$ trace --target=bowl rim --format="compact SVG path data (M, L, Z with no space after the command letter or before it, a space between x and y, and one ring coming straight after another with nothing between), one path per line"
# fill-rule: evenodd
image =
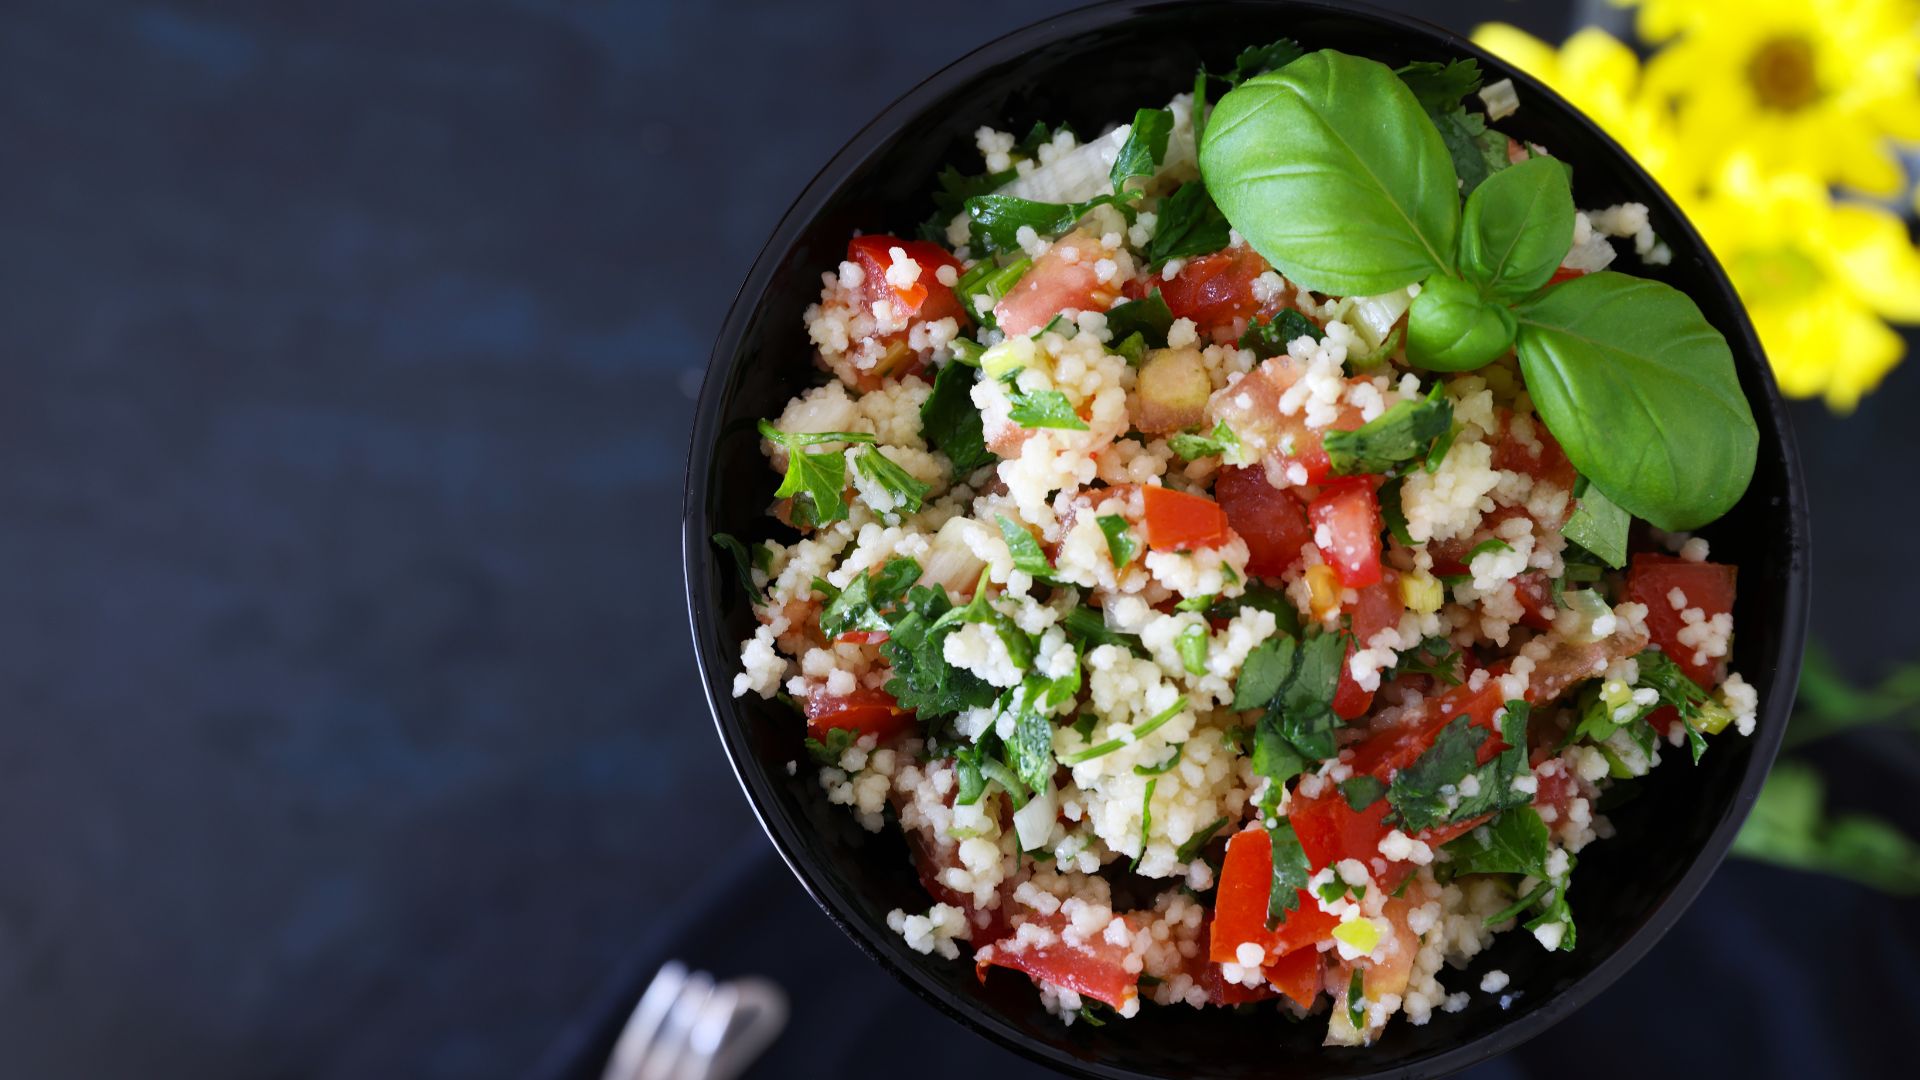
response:
M739 342L783 256L846 178L932 102L987 67L1020 58L1045 44L1183 5L1155 0L1107 0L1046 17L1007 32L954 59L903 93L857 131L812 177L769 234L730 306L711 354L694 415L683 498L682 551L687 612L704 695L731 768L765 834L808 895L863 952L922 999L965 1026L1028 1059L1075 1076L1143 1080L1153 1074L1072 1056L1030 1039L991 1010L951 994L925 972L932 959L897 954L899 938L882 926L869 926L834 881L817 880L799 846L793 823L768 810L777 798L772 780L752 755L730 691L737 656L711 657L704 642L728 639L700 598L719 568L711 543L704 488L721 425L722 391L735 364ZM1757 367L1757 403L1774 422L1784 466L1789 541L1780 645L1771 659L1774 676L1738 792L1687 870L1620 947L1535 1010L1431 1056L1375 1071L1375 1077L1440 1076L1486 1061L1529 1040L1592 1000L1642 958L1677 923L1725 857L1777 755L1798 683L1810 599L1809 509L1794 429L1746 311L1720 263L1673 200L1631 155L1580 110L1539 81L1453 31L1414 16L1346 0L1240 0L1373 21L1429 39L1426 43L1507 71L1523 94L1556 100L1566 107L1581 135L1618 157L1676 225L1663 236L1674 250L1699 254L1707 275L1733 317L1728 340Z

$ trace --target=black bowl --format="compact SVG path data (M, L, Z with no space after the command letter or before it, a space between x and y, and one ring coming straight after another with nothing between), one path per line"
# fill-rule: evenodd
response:
M1805 494L1787 416L1751 327L1722 270L1670 200L1626 153L1562 99L1458 36L1402 16L1312 0L1105 4L1062 15L994 41L933 75L855 136L802 193L761 252L720 333L697 410L687 484L683 543L689 608L698 660L720 736L746 794L782 856L831 919L879 963L932 1003L1000 1043L1068 1073L1101 1077L1433 1076L1485 1060L1540 1032L1611 984L1673 925L1723 857L1775 757L1794 696L1805 630L1808 534ZM970 963L918 956L884 925L888 909L928 907L899 835L865 833L843 809L828 805L809 767L789 776L803 728L784 704L729 695L741 639L750 635L754 617L710 535L769 536L777 526L764 515L776 480L759 453L753 427L815 377L800 316L854 231L907 231L930 212L931 179L945 163L974 161L972 132L983 123L1018 132L1040 119L1092 133L1190 87L1196 66L1228 64L1240 48L1284 36L1389 62L1475 57L1490 78L1513 77L1524 106L1502 128L1547 147L1574 166L1579 206L1643 201L1675 256L1668 268L1630 268L1686 291L1730 342L1762 435L1758 468L1744 500L1707 531L1716 558L1741 566L1736 664L1762 695L1760 730L1750 738L1721 735L1698 767L1674 759L1634 786L1637 797L1611 813L1619 835L1584 851L1570 898L1579 921L1578 951L1548 954L1524 932L1505 935L1465 973L1442 972L1450 989L1476 989L1482 971L1504 968L1517 995L1509 1009L1477 991L1466 1009L1419 1027L1397 1020L1378 1044L1364 1049L1321 1049L1322 1021L1290 1025L1275 1014L1148 1007L1133 1021L1066 1027L1045 1012L1027 981L1006 972L980 985Z

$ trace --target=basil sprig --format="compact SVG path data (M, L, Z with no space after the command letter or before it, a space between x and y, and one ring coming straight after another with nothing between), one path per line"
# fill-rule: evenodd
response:
M1722 515L1744 494L1756 463L1758 432L1732 363L1731 349L1689 298L1667 286L1617 273L1597 273L1548 286L1571 246L1575 214L1567 166L1544 156L1508 166L1478 160L1480 133L1458 129L1451 144L1437 125L1463 111L1445 106L1447 94L1477 81L1477 71L1415 64L1399 74L1376 62L1324 49L1233 88L1217 103L1198 152L1203 179L1230 223L1260 254L1299 286L1329 294L1368 295L1422 283L1408 315L1407 354L1415 366L1448 371L1473 370L1515 349L1537 410L1574 465L1612 505L1670 531L1695 528ZM1459 165L1472 161L1475 175L1462 212ZM1473 154L1461 154L1461 138L1474 140Z

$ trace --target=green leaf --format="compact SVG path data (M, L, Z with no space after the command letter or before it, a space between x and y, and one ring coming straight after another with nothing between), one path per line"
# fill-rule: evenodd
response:
M828 767L837 767L842 756L858 737L858 731L851 728L829 728L823 740L808 736L803 739L803 746L810 758L820 765Z
M1460 107L1462 99L1478 90L1483 81L1475 59L1465 58L1443 62L1415 61L1394 72L1408 87L1423 109L1432 114L1443 113Z
M1511 299L1524 296L1546 285L1571 248L1576 215L1567 169L1558 159L1535 156L1496 173L1472 192L1466 200L1460 234L1459 267L1464 277L1486 289L1492 296Z
M1301 902L1300 892L1307 887L1313 871L1290 822L1282 819L1267 828L1272 851L1272 876L1266 924L1270 930L1284 920L1289 912L1296 910Z
M1386 785L1376 777L1366 774L1360 774L1339 783L1338 789L1352 811L1357 813L1372 805L1385 795Z
M1110 739L1088 747L1062 758L1063 762L1070 766L1081 764L1117 751L1123 747L1136 744L1148 735L1157 730L1187 708L1189 704L1185 697L1181 697L1166 709L1132 728L1124 738Z
M1689 298L1667 285L1604 271L1569 280L1532 298L1519 308L1519 360L1536 409L1578 470L1618 506L1668 532L1693 529L1725 514L1745 492L1755 467L1759 432L1736 375L1730 347Z
M753 567L746 547L736 538L724 532L716 532L712 539L714 544L729 554L733 561L737 579L748 596L758 600L760 596L760 588L753 582L752 571Z
M1024 428L1047 428L1086 431L1089 427L1078 415L1071 402L1064 394L1056 390L1023 390L1009 377L1005 381L1012 404L1008 417L1016 424Z
M1152 821L1151 802L1158 782L1157 776L1146 783L1142 800L1140 838L1141 853L1133 858L1131 867L1137 869L1140 859L1145 853ZM1175 761L1179 753L1176 747ZM1140 768L1136 767L1136 773Z
M988 255L1019 250L1017 234L1020 227L1031 227L1041 237L1057 236L1070 230L1083 216L1096 207L1114 202L1114 195L1105 195L1077 203L1046 203L1009 195L989 194L970 198L964 203L970 219L972 245Z
M1131 535L1129 521L1120 515L1102 515L1095 520L1105 536L1111 560L1116 570L1123 568L1131 562L1137 551L1137 545Z
M819 526L847 518L845 458L840 450L811 454L806 448L831 443L872 444L875 438L870 434L849 432L789 433L781 431L768 421L760 420L758 430L763 437L785 447L789 453L786 473L774 498L792 498L791 518L797 526Z
M888 660L893 676L884 687L903 708L914 710L922 721L992 704L997 692L992 686L966 669L951 667L944 658L942 643L951 625L936 630L934 626L952 607L943 588L918 585L909 590L900 611L896 612L887 641L879 645L883 656Z
M1268 320L1250 320L1238 343L1239 348L1252 350L1259 360L1286 354L1292 341L1304 336L1318 342L1324 339L1324 331L1296 309L1288 308Z
M1147 776L1163 775L1179 763L1183 754L1184 743L1173 744L1172 752L1167 758L1153 766L1145 766L1137 765L1133 767L1133 771L1136 775Z
M1490 538L1474 545L1465 556L1463 562L1469 565L1480 555L1493 552L1512 551L1512 546L1504 540L1497 538Z
M1016 170L1010 169L995 173L987 173L969 176L962 174L950 164L936 176L937 188L932 197L936 211L919 227L920 238L943 245L947 243L947 228L950 222L963 211L967 199L988 193L1018 177Z
M1589 485L1576 502L1576 508L1563 527L1563 536L1615 569L1626 566L1628 535L1632 519L1630 514L1613 503L1597 488Z
M1149 346L1155 348L1165 347L1167 336L1174 318L1157 286L1144 299L1127 302L1106 311L1107 327L1113 340L1123 340L1137 332Z
M830 639L851 631L889 632L892 624L884 613L892 610L921 575L922 567L913 558L897 557L888 560L883 567L869 574L859 574L831 600L821 614L820 627L823 634Z
M887 492L895 502L889 513L906 514L917 513L922 507L924 498L931 490L931 485L919 481L898 464L885 456L875 447L869 447L854 458L857 471Z
M932 629L939 630L962 623L983 624L994 630L1003 643L1011 661L1017 669L1024 671L1031 667L1035 649L1033 641L1011 617L1000 611L991 604L987 587L989 580L989 570L983 568L973 596L967 606L948 611L935 622Z
M1479 749L1489 736L1485 729L1475 726L1468 715L1458 716L1442 729L1434 743L1414 763L1394 774L1386 796L1393 809L1385 819L1412 834L1446 824L1468 820L1482 814L1532 802L1532 793L1515 791L1513 781L1528 771L1526 729L1530 709L1523 701L1508 701L1500 736L1508 747L1485 766L1477 765ZM1463 792L1463 781L1471 775L1475 780L1473 793Z
M1440 680L1451 686L1459 686L1462 680L1457 672L1460 655L1448 639L1441 635L1425 638L1412 649L1402 653L1390 673L1382 677L1383 684L1405 674L1424 674Z
M1184 184L1157 206L1155 232L1145 251L1149 271L1157 270L1171 259L1196 257L1223 250L1230 243L1230 224L1207 192L1204 182L1195 180Z
M1920 844L1887 821L1864 813L1830 814L1824 809L1825 786L1816 770L1797 760L1782 759L1775 765L1732 847L1734 854L1779 865L1847 878L1895 895L1920 895Z
M1175 646L1184 668L1190 674L1197 677L1207 674L1206 661L1210 648L1210 636L1206 627L1201 624L1194 624L1184 629L1175 639Z
M1350 1025L1356 1032L1366 1032L1369 1028L1367 1021L1367 1004L1364 994L1364 966L1355 965L1351 974L1347 991L1347 1018Z
M1111 351L1123 357L1131 367L1138 368L1141 364L1148 349L1143 333L1136 330L1111 347Z
M1236 683L1232 707L1237 711L1266 707L1276 696L1291 674L1294 661L1295 646L1291 637L1275 635L1257 644L1244 661Z
M1405 477L1393 477L1379 489L1377 496L1383 523L1392 537L1404 546L1413 547L1413 541L1410 535L1404 510L1402 489ZM1431 450L1428 459L1432 460Z
M1233 68L1223 79L1231 86L1268 71L1284 67L1303 55L1303 50L1297 42L1289 38L1282 38L1264 46L1247 47L1238 54Z
M1195 833L1176 850L1176 859L1183 863L1190 863L1212 838L1228 824L1228 818L1221 817Z
M1137 636L1116 631L1107 627L1100 611L1083 605L1075 608L1062 619L1061 626L1071 637L1095 644L1108 644L1130 649L1137 654L1145 652Z
M1476 828L1444 846L1450 857L1449 867L1455 874L1510 873L1547 878L1546 862L1551 852L1550 832L1538 813L1531 806L1521 806L1504 811L1491 822Z
M1406 339L1407 358L1414 366L1435 371L1464 371L1477 369L1505 354L1514 344L1517 328L1514 313L1501 303L1486 299L1476 287L1448 275L1435 275L1427 279L1409 309Z
M1240 596L1220 599L1207 609L1209 619L1231 619L1247 608L1263 610L1275 615L1277 634L1299 637L1301 631L1300 614L1283 592L1254 581L1249 584Z
M1324 49L1228 91L1215 108L1200 153L1201 171L1215 200L1240 234L1287 278L1307 288L1337 295L1374 295L1421 281L1452 266L1460 209L1457 181L1444 143L1411 92L1386 65Z
M985 446L982 417L970 398L970 390L978 376L976 369L957 364L948 364L940 369L935 377L932 391L920 406L922 436L929 444L945 453L951 462L956 480L998 460Z
M957 279L953 289L955 295L975 322L989 328L997 328L997 322L993 314L994 305L1019 281L1032 266L1032 259L1023 257L1003 267L999 266L991 259L984 259ZM955 342L956 359L966 347ZM975 353L979 350L977 344L970 342ZM977 358L970 366L978 366Z
M1223 422L1217 422L1210 436L1184 432L1175 434L1169 440L1169 447L1184 460L1191 461L1202 457L1223 455L1240 447L1241 443L1236 433Z
M1051 577L1053 570L1038 542L1029 531L1003 514L995 514L996 520L1003 539L1010 551L1015 568L1036 578L1046 579Z
M1053 749L1053 727L1050 719L1037 709L1026 688L1022 687L1014 696L1015 703L1013 736L1006 743L1008 763L1023 784L1035 792L1044 791L1050 783L1056 767Z
M1165 109L1141 109L1136 111L1126 139L1120 148L1110 172L1110 179L1116 192L1121 191L1128 180L1137 177L1152 177L1164 158L1174 123L1173 113Z
M1323 442L1334 472L1343 475L1384 473L1426 456L1440 437L1451 429L1454 408L1437 383L1430 394L1422 398L1398 402L1375 419L1352 431L1332 430L1325 433Z

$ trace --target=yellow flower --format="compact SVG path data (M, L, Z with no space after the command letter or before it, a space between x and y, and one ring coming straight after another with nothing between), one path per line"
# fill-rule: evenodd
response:
M1882 320L1920 321L1920 259L1900 219L1878 207L1834 201L1824 184L1803 175L1765 173L1744 153L1729 160L1688 214L1725 268L1745 304L1783 392L1798 397L1821 395L1835 411L1849 411L1900 361L1905 343Z
M1683 144L1739 148L1769 172L1798 172L1885 198L1903 192L1907 177L1888 139L1920 140L1920 8L1910 0L1642 0L1638 32L1650 42L1667 42L1646 65L1646 89L1675 105Z

